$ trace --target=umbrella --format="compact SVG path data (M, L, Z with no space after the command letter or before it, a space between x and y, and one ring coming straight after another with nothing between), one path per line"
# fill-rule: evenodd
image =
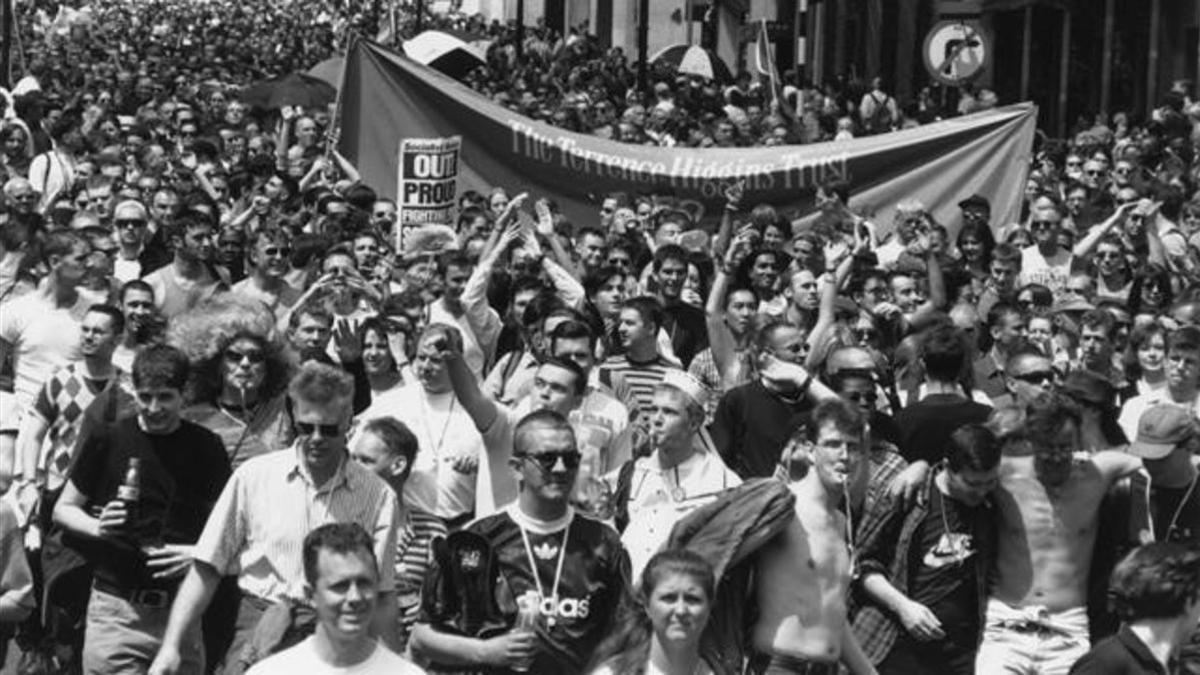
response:
M247 87L242 94L242 100L251 106L269 110L281 108L285 106L299 106L305 108L315 108L324 106L336 100L337 91L333 86L321 79L305 73L298 72L257 82Z
M426 31L403 43L404 53L417 62L428 66L456 79L462 79L473 69L486 64L486 48L477 43L469 43L458 37L441 31Z
M675 67L679 72L694 75L721 82L730 82L733 78L728 66L711 50L692 45L673 45L662 50L652 57L651 62L663 61Z
M306 74L327 83L335 88L339 87L341 74L344 66L344 58L340 56L335 56L322 61L306 71Z

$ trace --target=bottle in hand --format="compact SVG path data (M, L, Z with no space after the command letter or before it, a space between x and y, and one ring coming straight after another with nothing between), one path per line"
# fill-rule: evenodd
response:
M138 502L140 498L141 475L140 458L130 457L127 466L121 485L117 489L116 498L124 503L127 512L126 521L126 526L132 523L135 518Z

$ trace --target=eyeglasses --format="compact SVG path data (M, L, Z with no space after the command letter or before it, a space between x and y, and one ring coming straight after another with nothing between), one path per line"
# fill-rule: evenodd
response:
M842 395L845 399L857 403L865 403L869 405L872 405L877 402L878 396L875 392L849 392Z
M297 421L293 423L296 431L301 436L312 436L319 430L322 437L327 438L336 437L342 435L342 429L340 424L315 424Z
M543 472L551 472L557 464L560 458L567 470L575 470L579 466L582 457L581 453L574 451L568 451L566 452L530 453L518 453L514 455L519 458L531 460L535 462Z
M1087 170L1084 172L1087 176L1094 177L1098 177L1102 175L1102 171L1098 170Z
M227 349L224 353L225 360L231 363L239 364L244 360L248 360L252 364L256 364L264 362L266 358L264 352L256 350L243 352L232 349Z
M1030 230L1051 229L1058 227L1058 221L1046 221L1039 220L1030 222Z
M13 195L12 198L15 201L34 201L37 199L37 195L33 193L25 193L23 194Z
M146 226L147 222L141 219L117 219L113 221L117 228L140 228Z
M1011 375L1013 378L1032 385L1042 385L1053 382L1056 376L1053 371L1032 371L1027 373Z

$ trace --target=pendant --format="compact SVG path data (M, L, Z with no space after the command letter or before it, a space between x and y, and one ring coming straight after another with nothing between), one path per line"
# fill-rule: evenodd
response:
M671 495L672 499L677 502L683 501L686 497L686 493L681 486L677 486L671 490Z

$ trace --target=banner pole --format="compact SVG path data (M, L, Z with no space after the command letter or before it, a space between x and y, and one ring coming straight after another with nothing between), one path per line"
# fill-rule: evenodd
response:
M333 128L327 136L325 154L327 164L340 140L342 123L341 118L343 110L346 74L350 61L350 57L357 47L360 37L357 32L352 32L346 52L343 58L343 67L339 76L333 115Z

